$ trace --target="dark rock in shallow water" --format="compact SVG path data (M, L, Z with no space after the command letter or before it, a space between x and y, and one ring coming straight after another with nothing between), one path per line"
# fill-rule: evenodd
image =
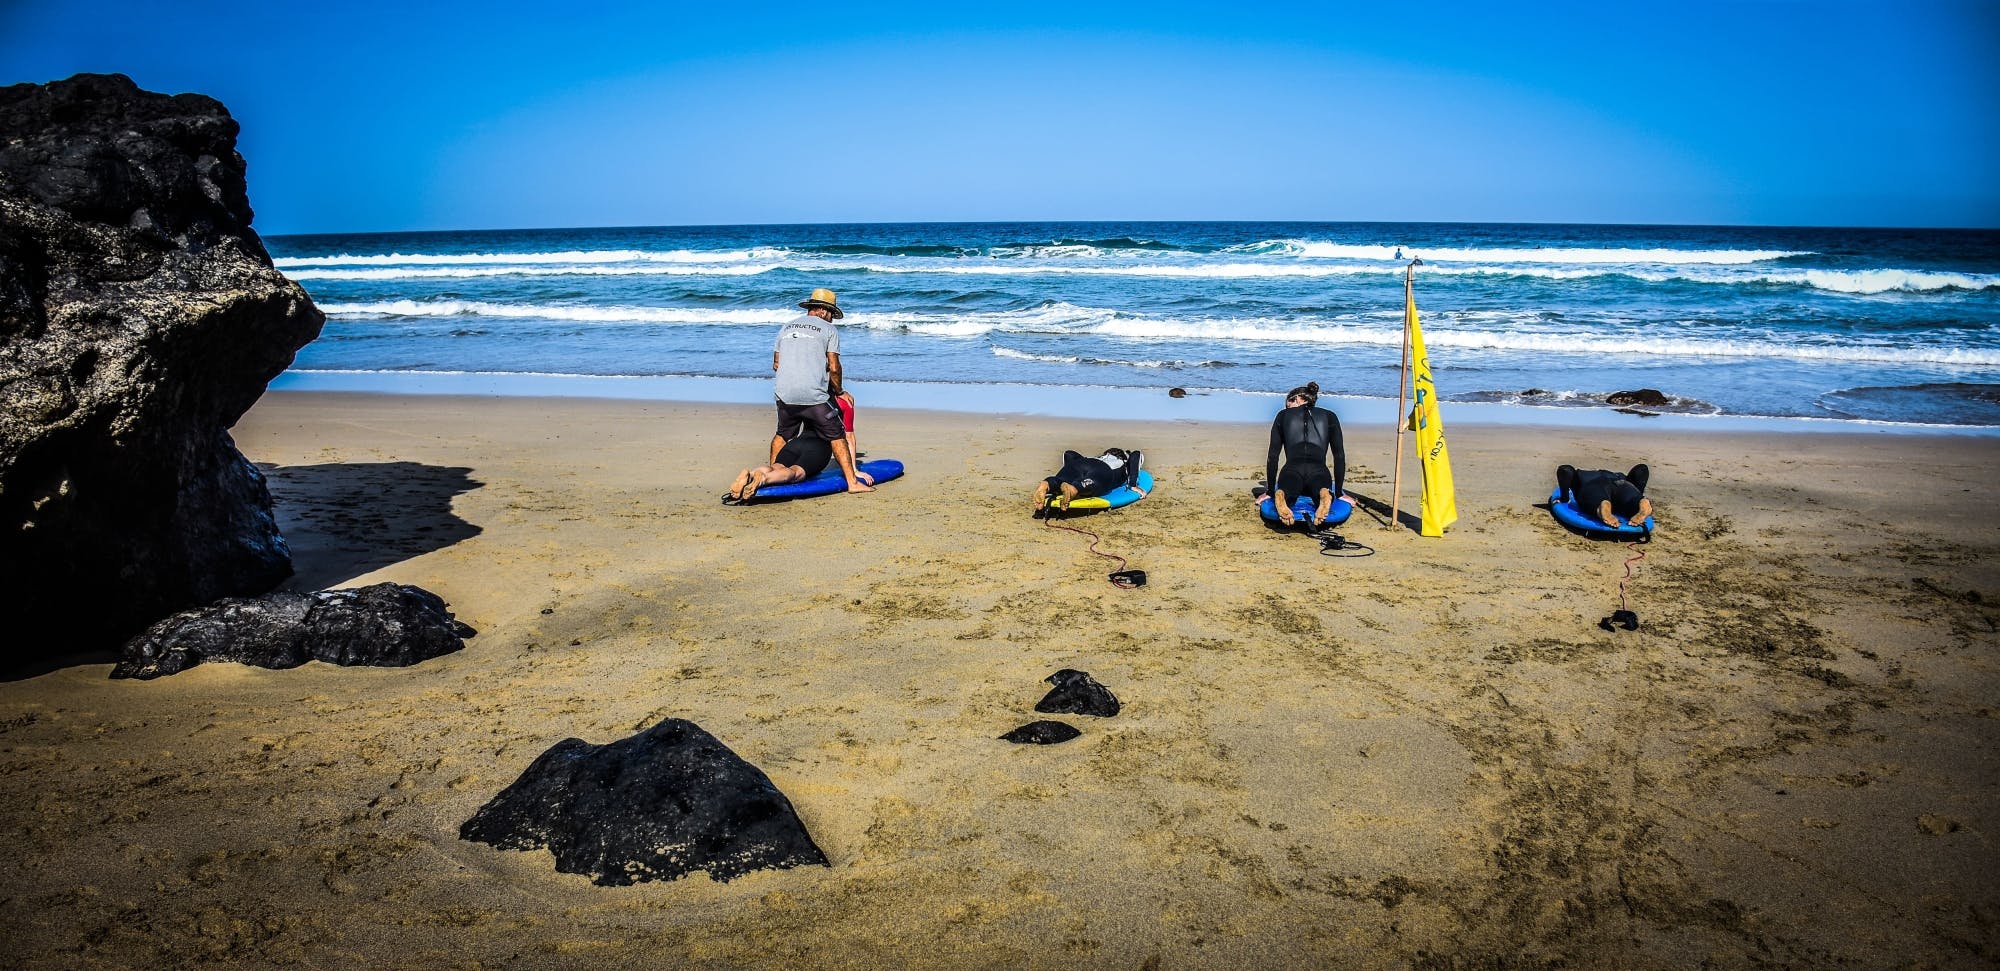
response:
M1668 405L1669 399L1657 389L1637 389L1612 393L1606 399L1608 404L1624 406L1636 405L1654 407Z
M128 643L110 677L148 679L177 673L204 661L232 661L276 669L294 668L312 659L345 666L407 666L462 649L462 639L476 632L455 620L443 600L422 588L385 582L362 588L304 593L278 592L255 598L227 598L211 606L170 616Z
M555 855L557 871L589 875L599 886L678 878L698 869L723 882L750 871L829 864L781 792L764 775L694 723L670 718L638 734L600 747L571 737L540 755L519 778L460 827L460 838L518 851L546 846Z
M1056 744L1076 738L1082 734L1079 730L1062 722L1050 720L1040 720L1022 726L1000 736L1001 740L1017 744L1035 744L1039 745Z
M1117 715L1122 707L1115 695L1085 672L1063 668L1045 680L1055 686L1035 707L1037 712L1076 714L1109 717Z
M79 75L63 82L0 87L0 611L8 620L0 666L44 655L111 647L173 610L268 589L290 573L290 555L276 526L264 480L234 447L227 430L318 332L324 319L303 290L276 271L254 230L236 124L221 104L202 95L145 93L122 75Z

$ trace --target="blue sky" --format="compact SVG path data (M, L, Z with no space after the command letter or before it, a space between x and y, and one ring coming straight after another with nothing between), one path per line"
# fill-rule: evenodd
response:
M418 3L0 2L0 83L50 80L81 71L124 72L149 89L213 94L241 121L259 230L268 233L567 226L861 221L1231 219L2000 226L2000 1L1465 4L814 4Z

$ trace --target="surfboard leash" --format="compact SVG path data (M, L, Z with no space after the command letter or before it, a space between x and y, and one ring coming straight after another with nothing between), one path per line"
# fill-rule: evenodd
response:
M1634 564L1646 558L1646 552L1641 548L1643 544L1650 541L1650 529L1645 538L1628 544L1634 555L1627 558L1624 562L1624 575L1619 582L1620 608L1610 616L1601 620L1599 626L1605 630L1610 631L1621 627L1629 632L1639 628L1638 616L1629 608L1627 588L1634 575Z
M1090 537L1091 541L1088 552L1098 556L1118 561L1120 569L1107 575L1112 585L1121 589L1136 589L1148 583L1145 571L1126 569L1129 563L1125 557L1096 549L1102 538L1095 532L1067 525L1059 525L1054 522L1053 507L1044 508L1043 519L1045 527L1073 532Z

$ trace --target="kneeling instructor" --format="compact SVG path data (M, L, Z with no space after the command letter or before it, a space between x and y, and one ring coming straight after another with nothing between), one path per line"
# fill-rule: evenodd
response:
M831 289L815 289L799 306L807 312L780 329L773 355L777 417L777 428L769 450L774 463L787 442L809 424L830 446L851 493L872 492L872 480L864 473L858 473L846 442L840 414L829 400L843 391L838 332L831 322L844 316Z

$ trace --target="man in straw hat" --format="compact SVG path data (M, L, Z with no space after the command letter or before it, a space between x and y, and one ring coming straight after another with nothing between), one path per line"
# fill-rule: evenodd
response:
M773 464L788 441L809 425L829 444L851 492L873 492L872 481L865 473L858 473L845 437L842 418L829 399L843 393L838 333L832 322L843 317L833 291L819 287L799 306L807 312L781 328L778 334L773 359L778 420L770 451Z

